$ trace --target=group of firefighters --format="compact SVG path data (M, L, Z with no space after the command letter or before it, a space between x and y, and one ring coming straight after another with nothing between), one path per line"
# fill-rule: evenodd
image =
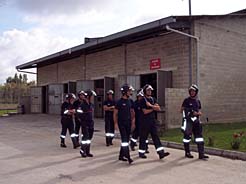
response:
M157 127L156 112L161 110L156 100L152 95L153 87L147 83L142 89L137 90L136 101L131 100L134 89L131 85L125 84L120 88L121 94L121 98L115 102L114 97L114 91L112 90L107 91L107 97L103 104L103 109L105 112L105 126L106 146L112 146L115 134L115 130L119 130L121 139L121 145L119 155L119 161L127 161L130 165L133 161L130 156L130 149L134 152L139 138L139 157L145 159L147 158L146 154L149 153L148 148L148 136L150 134L157 153L160 159L162 159L170 154L165 152L157 132ZM93 99L97 94L92 90L88 90L86 91L79 91L77 101L75 95L71 93L66 95L65 100L61 107L61 119L62 129L60 137L61 139L60 147L66 147L65 140L67 130L68 128L74 149L81 146L80 153L81 157L94 157L90 150L91 141L93 137L94 130L93 109L94 111ZM183 120L181 129L184 135L183 141L185 153L185 157L189 158L193 158L193 156L190 152L189 145L193 133L195 142L198 147L199 159L208 160L208 156L204 154L204 140L202 136L202 126L199 117L202 115L201 110L201 104L197 97L198 92L198 88L196 85L192 85L189 89L189 97L184 100L181 109L183 116ZM79 133L80 135L80 128L82 137L80 142ZM75 120L75 127L74 125L73 120Z

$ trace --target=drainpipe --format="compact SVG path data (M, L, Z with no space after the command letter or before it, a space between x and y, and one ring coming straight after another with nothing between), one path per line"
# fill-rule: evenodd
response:
M17 69L18 73L19 72L31 74L38 74L34 72L22 71L18 68Z
M199 37L185 33L181 31L174 29L170 28L167 24L166 27L166 29L173 32L189 37L195 39L197 44L196 43L197 48L196 57L196 85L199 86Z

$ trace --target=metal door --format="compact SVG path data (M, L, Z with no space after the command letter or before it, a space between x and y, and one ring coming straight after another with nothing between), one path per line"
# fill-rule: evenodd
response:
M31 113L42 113L42 87L38 87L39 86L35 87L31 87Z
M165 88L171 88L172 86L172 72L170 71L163 71L159 70L158 72L157 70L157 96L158 102L160 105L161 106L165 106Z
M94 90L94 81L90 80L80 80L76 82L76 89L77 91L84 90L84 91L90 89Z
M115 89L114 85L115 85L114 81L115 83L114 78L106 77L104 77L104 99L105 99L107 91L109 90L113 90L115 93L115 91L114 87Z
M76 95L77 94L76 87L76 82L68 82L68 92L70 93L74 93Z
M49 104L48 111L49 109L49 114L60 114L61 105L63 100L63 94L64 88L63 84L51 84L49 85L48 86L48 98Z

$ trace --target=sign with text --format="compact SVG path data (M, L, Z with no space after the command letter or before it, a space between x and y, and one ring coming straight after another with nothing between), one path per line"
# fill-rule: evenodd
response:
M160 58L156 58L158 59L154 59L150 60L150 70L160 69L161 67L161 63Z

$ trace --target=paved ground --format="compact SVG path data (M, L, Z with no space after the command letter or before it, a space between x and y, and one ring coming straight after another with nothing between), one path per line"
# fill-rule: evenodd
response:
M102 126L103 128L103 122L99 120L96 121L96 130L102 130L96 132L92 144L92 152L96 155L92 158L81 158L78 149L72 149L71 141L67 137L67 142L68 148L59 148L59 136L60 130L59 117L47 115L18 115L16 116L0 118L0 184L11 184L15 183L20 184L28 183L35 184L48 184L67 183L71 184L87 182L91 184L96 183L137 183L145 183L152 184L156 183L175 184L179 183L186 184L233 184L245 184L246 178L246 162L233 160L212 156L209 161L201 161L197 159L185 159L183 156L183 151L172 149L165 149L172 154L163 160L159 160L157 155L154 150L153 146L150 146L150 153L147 160L138 159L136 152L130 152L135 162L131 165L118 161L119 140L115 141L114 147L105 147Z

